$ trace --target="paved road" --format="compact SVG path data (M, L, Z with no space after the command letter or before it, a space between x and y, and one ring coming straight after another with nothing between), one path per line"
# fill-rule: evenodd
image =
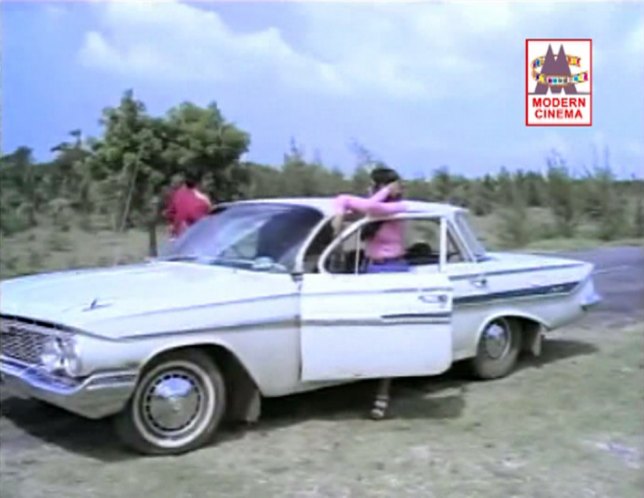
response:
M596 265L595 274L596 288L603 297L602 303L584 318L581 323L588 328L596 328L600 325L608 334L612 328L616 329L635 322L644 321L644 248L627 247L629 248L606 248L580 252L568 253L562 255L591 262ZM90 438L93 433L109 431L109 427L100 422L93 422L74 417L60 410L29 400L20 400L10 399L0 391L0 399L3 403L0 407L0 445L3 451L15 451L21 448L38 446L52 438L58 439L62 436L65 441L77 438ZM96 444L103 446L113 438L106 435L97 439Z
M594 280L597 291L601 294L603 300L599 306L586 316L584 322L596 324L600 323L610 326L620 326L644 320L644 247L617 247L615 248L604 248L585 251L562 253L560 255L590 262L595 264Z

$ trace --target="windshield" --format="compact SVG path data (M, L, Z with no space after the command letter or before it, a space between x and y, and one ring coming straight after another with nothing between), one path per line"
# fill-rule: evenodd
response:
M290 272L293 268L297 252L311 231L322 218L322 214L313 209L305 207L267 203L232 204L221 208L191 227L175 241L168 244L158 259L169 261L187 261L204 264L213 264L262 271Z
M464 212L459 212L456 216L456 223L460 232L466 243L473 253L477 260L482 260L486 258L486 251L479 239L472 229L466 213Z

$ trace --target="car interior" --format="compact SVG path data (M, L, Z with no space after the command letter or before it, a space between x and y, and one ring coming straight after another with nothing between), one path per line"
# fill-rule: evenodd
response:
M440 240L439 219L407 219L406 224L406 247L405 258L410 266L433 265L439 263ZM365 257L365 241L361 240L362 236L361 231L350 235L331 253L326 263L326 270L332 273L341 273L345 274L360 273L364 267ZM306 273L318 273L318 260L322 253L333 240L333 230L330 223L323 227L314 239L305 256L304 269ZM463 255L452 234L448 231L448 261L453 262L464 261ZM348 220L345 225L349 223L354 220Z

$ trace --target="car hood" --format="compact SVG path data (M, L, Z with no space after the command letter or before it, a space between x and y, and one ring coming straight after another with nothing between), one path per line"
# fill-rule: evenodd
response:
M136 265L97 269L61 272L16 278L0 283L0 313L55 323L91 332L100 323L131 317L137 317L173 313L212 306L266 299L294 292L295 285L289 275L247 271L215 266L181 262L165 262L155 261Z

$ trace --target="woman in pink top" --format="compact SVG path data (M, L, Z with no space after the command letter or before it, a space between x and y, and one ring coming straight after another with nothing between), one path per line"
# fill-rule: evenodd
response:
M363 235L365 239L366 273L404 272L409 270L409 265L405 258L405 233L403 220L387 220L374 222L366 226L363 230ZM358 212L375 217L391 215L405 211L406 207L402 199L399 175L393 170L386 168L378 168L372 172L371 176L374 183L372 190L373 195L367 199L354 196L341 195L336 198L336 207L338 214L336 223L340 223L344 214L351 211ZM381 419L385 417L389 404L390 395L391 379L380 379L371 413L372 419Z
M362 236L365 240L366 272L371 273L408 271L408 265L404 258L405 252L405 242L404 221L400 220L376 221L364 227ZM374 182L372 189L373 195L368 198L364 198L348 195L341 195L336 198L336 208L339 222L344 214L348 212L359 212L369 216L377 217L391 215L405 211L406 207L402 199L398 173L388 168L378 168L372 172L372 178Z

